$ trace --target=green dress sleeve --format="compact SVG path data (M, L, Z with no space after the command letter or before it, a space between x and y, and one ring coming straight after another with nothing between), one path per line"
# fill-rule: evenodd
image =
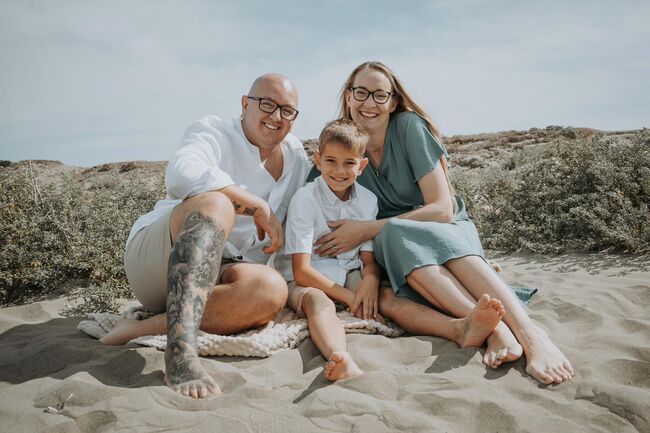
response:
M428 128L426 121L417 114L412 112L403 112L395 119L397 122L397 131L407 158L412 168L413 182L417 182L425 175L432 171L436 166L442 156L448 157L446 150L432 134Z

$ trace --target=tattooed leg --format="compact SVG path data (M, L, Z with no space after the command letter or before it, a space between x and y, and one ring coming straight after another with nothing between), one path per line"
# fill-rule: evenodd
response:
M218 221L194 211L188 215L177 237L169 260L168 275L167 320L167 348L165 354L165 363L166 367L165 382L168 386L184 395L196 398L205 398L209 393L219 394L220 390L216 383L205 371L201 365L196 350L197 346L196 339L207 299L216 283L225 241L225 231Z

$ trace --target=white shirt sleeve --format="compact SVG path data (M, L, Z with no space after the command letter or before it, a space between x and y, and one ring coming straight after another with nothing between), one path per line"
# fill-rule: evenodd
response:
M181 147L171 158L167 168L165 180L168 196L177 199L184 199L208 191L222 189L235 183L230 176L220 168L221 150L217 137L221 135L218 130L203 120L198 120L188 127L183 136Z
M314 201L310 190L300 189L294 196L289 206L285 231L285 254L288 255L300 253L305 253L312 254L315 228L315 214L318 210L318 206Z
M375 220L378 213L378 204L377 197L373 194L371 194L372 200L372 206L368 206L371 210L368 214L368 219ZM372 239L363 243L360 248L360 251L373 251L373 243Z

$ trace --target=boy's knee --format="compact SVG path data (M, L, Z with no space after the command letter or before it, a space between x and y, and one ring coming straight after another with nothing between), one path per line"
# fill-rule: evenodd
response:
M312 288L303 296L302 303L302 308L306 315L325 312L335 313L336 309L333 301L322 291L317 289Z

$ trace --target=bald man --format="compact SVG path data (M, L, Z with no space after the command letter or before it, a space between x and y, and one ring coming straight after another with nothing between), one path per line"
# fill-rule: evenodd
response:
M228 121L209 115L193 123L185 131L180 148L169 161L165 179L167 198L157 203L153 211L137 219L130 233L125 249L125 269L130 286L138 300L148 309L159 314L143 321L123 320L101 342L113 345L124 344L137 336L167 333L167 348L165 354L165 383L177 392L197 399L221 392L218 385L206 372L198 359L196 339L198 329L211 333L226 335L267 324L284 304L287 296L287 286L281 275L266 265L270 256L282 246L284 238L282 225L291 198L305 180L308 169L308 159L300 141L289 133L297 115L298 96L294 83L280 74L267 74L258 78L241 100L242 115Z

